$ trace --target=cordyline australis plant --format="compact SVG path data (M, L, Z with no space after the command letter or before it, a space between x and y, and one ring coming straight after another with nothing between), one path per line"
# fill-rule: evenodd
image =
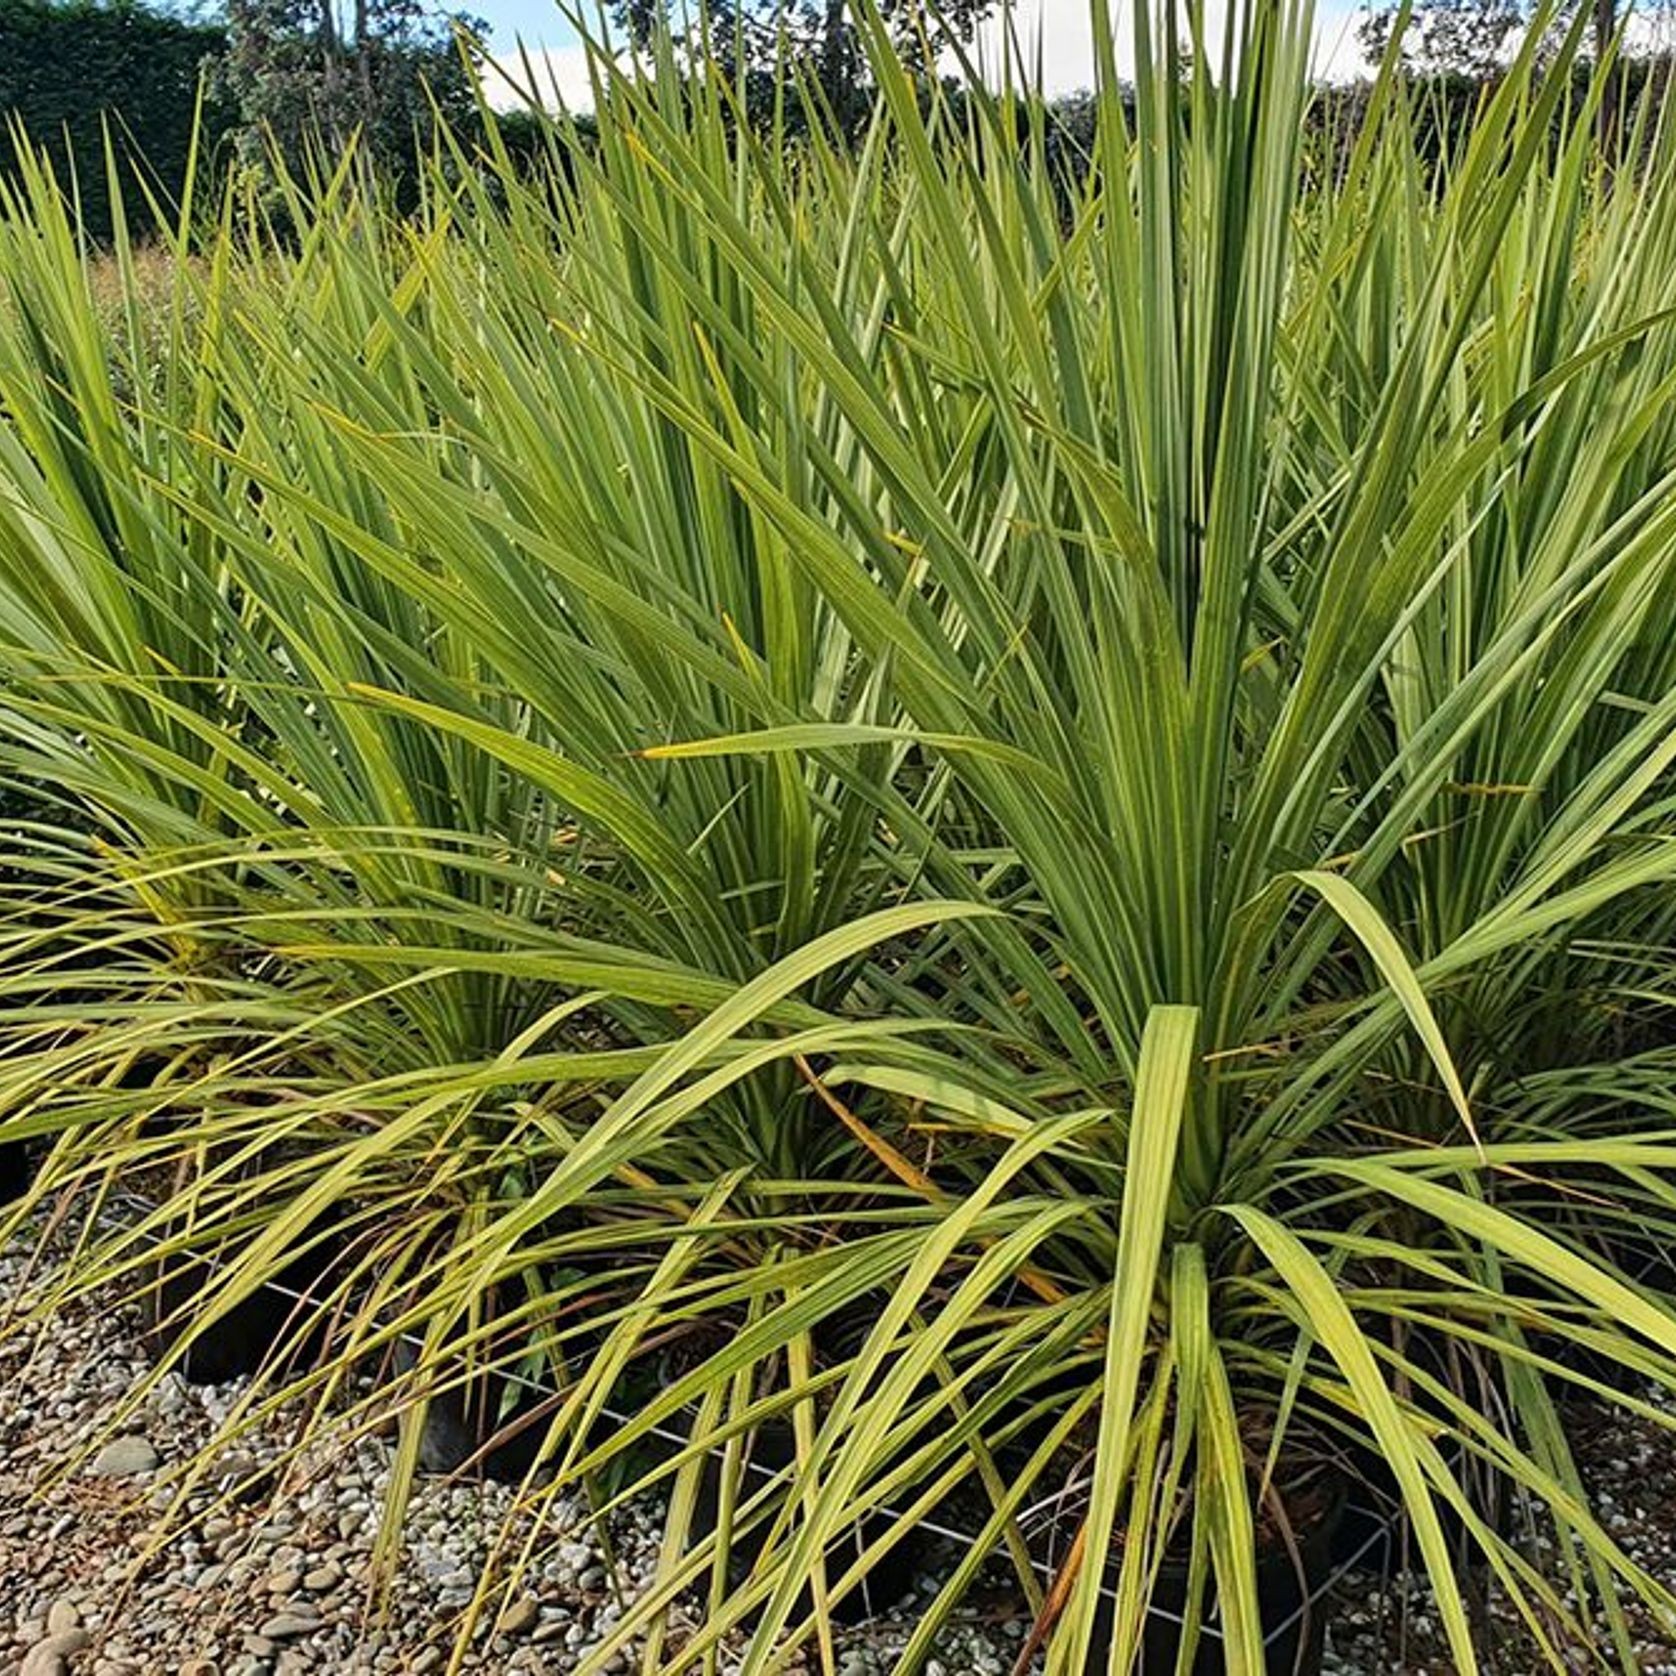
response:
M1035 99L916 83L862 8L878 101L855 150L829 139L812 92L789 134L751 130L726 79L596 57L597 136L555 122L544 159L442 154L415 216L398 221L355 166L289 191L283 233L235 203L180 217L168 289L123 234L96 264L28 156L0 223L0 754L14 803L0 938L3 1133L53 1145L11 1227L52 1205L72 1229L38 1302L153 1283L161 1257L220 1254L185 1327L206 1341L263 1279L319 1258L322 1334L293 1322L229 1429L303 1401L306 1440L403 1417L384 1540L391 1558L431 1409L488 1388L489 1430L511 1410L493 1370L544 1380L524 1504L554 1518L566 1492L668 1497L661 1574L584 1663L710 1664L740 1628L749 1676L787 1664L933 1510L967 1519L978 1541L920 1617L903 1662L918 1667L988 1555L1014 1566L1053 1670L1130 1669L1162 1567L1182 1568L1193 1627L1214 1598L1230 1671L1263 1669L1255 1570L1338 1458L1374 1451L1405 1507L1459 1669L1477 1668L1457 1564L1485 1561L1552 1667L1636 1668L1625 1601L1674 1605L1588 1512L1557 1404L1578 1391L1669 1423L1645 1392L1676 1382L1676 1319L1647 1262L1676 1231L1669 1028L1676 725L1676 136L1637 135L1646 171L1604 178L1560 68L1519 57L1444 170L1421 163L1403 82L1387 68L1349 141L1313 124L1306 7L1236 7L1223 30L1142 7L1124 95L1104 6L1096 146L1070 168ZM1477 1486L1517 1489L1558 1555L1541 1570ZM543 1540L541 1521L482 1580L480 1617ZM1052 1501L1066 1537L1045 1588L1031 1511ZM770 1432L787 1437L771 1476L739 1470Z

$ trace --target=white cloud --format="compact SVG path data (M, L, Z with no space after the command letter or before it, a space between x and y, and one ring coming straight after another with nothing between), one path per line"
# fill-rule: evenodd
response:
M1034 81L1039 68L1041 89L1052 96L1092 87L1095 78L1094 63L1093 9L1089 0L1016 0L993 15L980 31L975 49L982 77L992 84L1001 80L1009 32L1018 46L1025 81ZM1330 4L1319 9L1316 21L1316 73L1334 80L1349 80L1366 71L1355 29L1359 13ZM1120 77L1131 76L1134 63L1131 12L1123 0L1110 0L1116 68ZM1226 0L1204 0L1203 25L1212 54L1218 53L1226 15Z
M1320 78L1337 83L1348 82L1371 75L1372 69L1357 36L1357 27L1365 14L1358 12L1318 15L1315 33L1315 74Z
M972 49L981 78L992 85L1002 82L1012 53L1011 77L1028 85L1036 82L1050 97L1093 86L1095 56L1092 7L1084 0L1016 0L1012 5L1000 7L979 30ZM1126 33L1119 22L1114 33L1121 74L1129 57Z
M559 47L530 46L523 52L497 54L484 69L484 84L490 105L501 111L524 107L532 93L538 102L551 109L561 105L573 112L592 111L594 100L588 50L580 43Z
M1050 97L1092 87L1094 80L1093 10L1089 0L1011 0L983 25L970 51L983 79L994 85L1002 79L1011 34L1015 77L1039 84ZM586 49L578 43L555 48L538 46L528 49L528 68L516 52L498 55L487 72L489 97L498 108L511 108L525 102L516 88L526 88L533 68L537 97L550 107L561 101L572 111L589 111L593 104ZM1324 7L1316 26L1316 73L1334 80L1351 80L1366 70L1355 32L1357 13ZM1116 64L1120 77L1132 74L1133 56L1130 16L1122 0L1111 0ZM1205 27L1211 41L1220 43L1226 0L1204 0Z

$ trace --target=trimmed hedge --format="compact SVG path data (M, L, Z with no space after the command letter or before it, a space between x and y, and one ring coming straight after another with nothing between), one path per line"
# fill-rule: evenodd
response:
M20 121L33 144L48 149L66 191L72 181L65 147L75 159L85 227L96 241L110 237L111 213L103 163L104 125L107 121L119 154L146 174L170 202L180 191L192 136L197 89L205 61L225 51L224 30L163 15L131 2L105 5L79 0L0 0L0 113ZM213 144L230 126L236 113L212 98L205 111L206 139ZM144 214L143 195L123 193L133 219ZM0 169L11 171L14 156L9 141L0 154Z

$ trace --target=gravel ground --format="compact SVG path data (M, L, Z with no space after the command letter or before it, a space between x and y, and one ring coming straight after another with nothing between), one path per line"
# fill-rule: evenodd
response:
M471 1600L478 1567L512 1506L513 1490L493 1484L425 1480L412 1503L390 1610L380 1617L369 1611L366 1582L390 1454L385 1441L365 1438L330 1458L301 1455L270 1496L230 1499L223 1490L285 1456L293 1439L279 1423L239 1440L220 1480L187 1503L199 1524L159 1550L154 1540L168 1473L211 1437L238 1400L239 1386L194 1387L169 1377L109 1436L124 1398L150 1369L128 1313L67 1311L40 1338L0 1340L0 1676L290 1676L301 1671L417 1675L444 1669L461 1609ZM566 1672L604 1636L656 1567L661 1508L629 1508L601 1536L576 1505L559 1505L551 1518L559 1534L498 1624L482 1624L466 1665L478 1671ZM1676 1588L1676 1439L1655 1427L1597 1414L1579 1423L1579 1449L1602 1518L1653 1575ZM1423 1585L1410 1576L1358 1574L1344 1581L1332 1621L1328 1676L1452 1676ZM1004 1676L1026 1629L1022 1615L991 1602L946 1634L928 1676ZM872 1676L902 1643L908 1626L887 1619L840 1637L840 1676ZM1506 1610L1491 1603L1490 1667L1501 1676L1534 1676L1545 1667ZM1676 1633L1641 1620L1635 1628L1647 1676L1676 1676ZM16 1294L25 1269L21 1253L0 1253L0 1303ZM96 1443L99 1447L70 1477L61 1469Z
M0 1338L0 1676L290 1676L304 1672L417 1676L444 1669L480 1566L513 1508L514 1489L493 1483L424 1480L409 1507L404 1550L388 1612L371 1612L366 1579L391 1457L387 1441L366 1437L331 1455L301 1453L279 1479L275 1494L241 1500L227 1493L288 1455L293 1435L278 1422L240 1438L221 1462L218 1479L186 1502L197 1526L158 1549L158 1516L174 1502L163 1483L219 1429L241 1396L243 1385L195 1386L168 1375L111 1434L124 1399L151 1370L132 1311L63 1311L43 1334ZM544 1555L497 1624L483 1624L465 1667L477 1671L563 1673L604 1637L656 1569L662 1506L631 1507L600 1533L575 1502L550 1508ZM1002 1676L1026 1630L1023 1620L953 1625L928 1676ZM842 1676L869 1676L907 1630L889 1623L840 1633ZM27 1259L17 1250L0 1253L0 1307L22 1287ZM67 1478L61 1473L80 1453L89 1457Z
M1631 1558L1663 1586L1676 1592L1676 1432L1612 1408L1577 1406L1568 1413L1569 1436L1597 1518ZM1449 1653L1425 1578L1391 1567L1382 1575L1358 1574L1345 1579L1335 1601L1326 1676L1454 1676L1456 1665ZM1552 1669L1504 1596L1493 1594L1479 1607L1485 1668L1496 1676L1543 1676ZM1634 1602L1627 1616L1643 1676L1676 1676L1676 1623L1659 1622L1651 1611ZM1642 1394L1647 1403L1676 1419L1676 1400L1651 1388ZM1578 1655L1570 1667L1580 1672L1601 1667ZM1551 1555L1551 1543L1537 1536L1532 1546ZM1560 1590L1568 1602L1574 1598L1568 1586Z

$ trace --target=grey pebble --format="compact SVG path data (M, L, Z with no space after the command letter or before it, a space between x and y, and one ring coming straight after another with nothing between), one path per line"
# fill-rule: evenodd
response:
M25 1655L18 1676L61 1676L71 1657L91 1644L91 1636L84 1629L73 1627L50 1635L31 1646Z
M141 1435L127 1435L112 1439L100 1449L89 1469L93 1476L113 1478L139 1476L153 1472L159 1463L159 1456L150 1441Z
M320 1628L320 1621L317 1615L309 1614L294 1610L288 1610L272 1616L261 1625L258 1636L272 1643L310 1634Z
M498 1630L507 1635L520 1635L537 1625L540 1617L540 1603L534 1596L524 1595L512 1603L501 1616L497 1626Z

